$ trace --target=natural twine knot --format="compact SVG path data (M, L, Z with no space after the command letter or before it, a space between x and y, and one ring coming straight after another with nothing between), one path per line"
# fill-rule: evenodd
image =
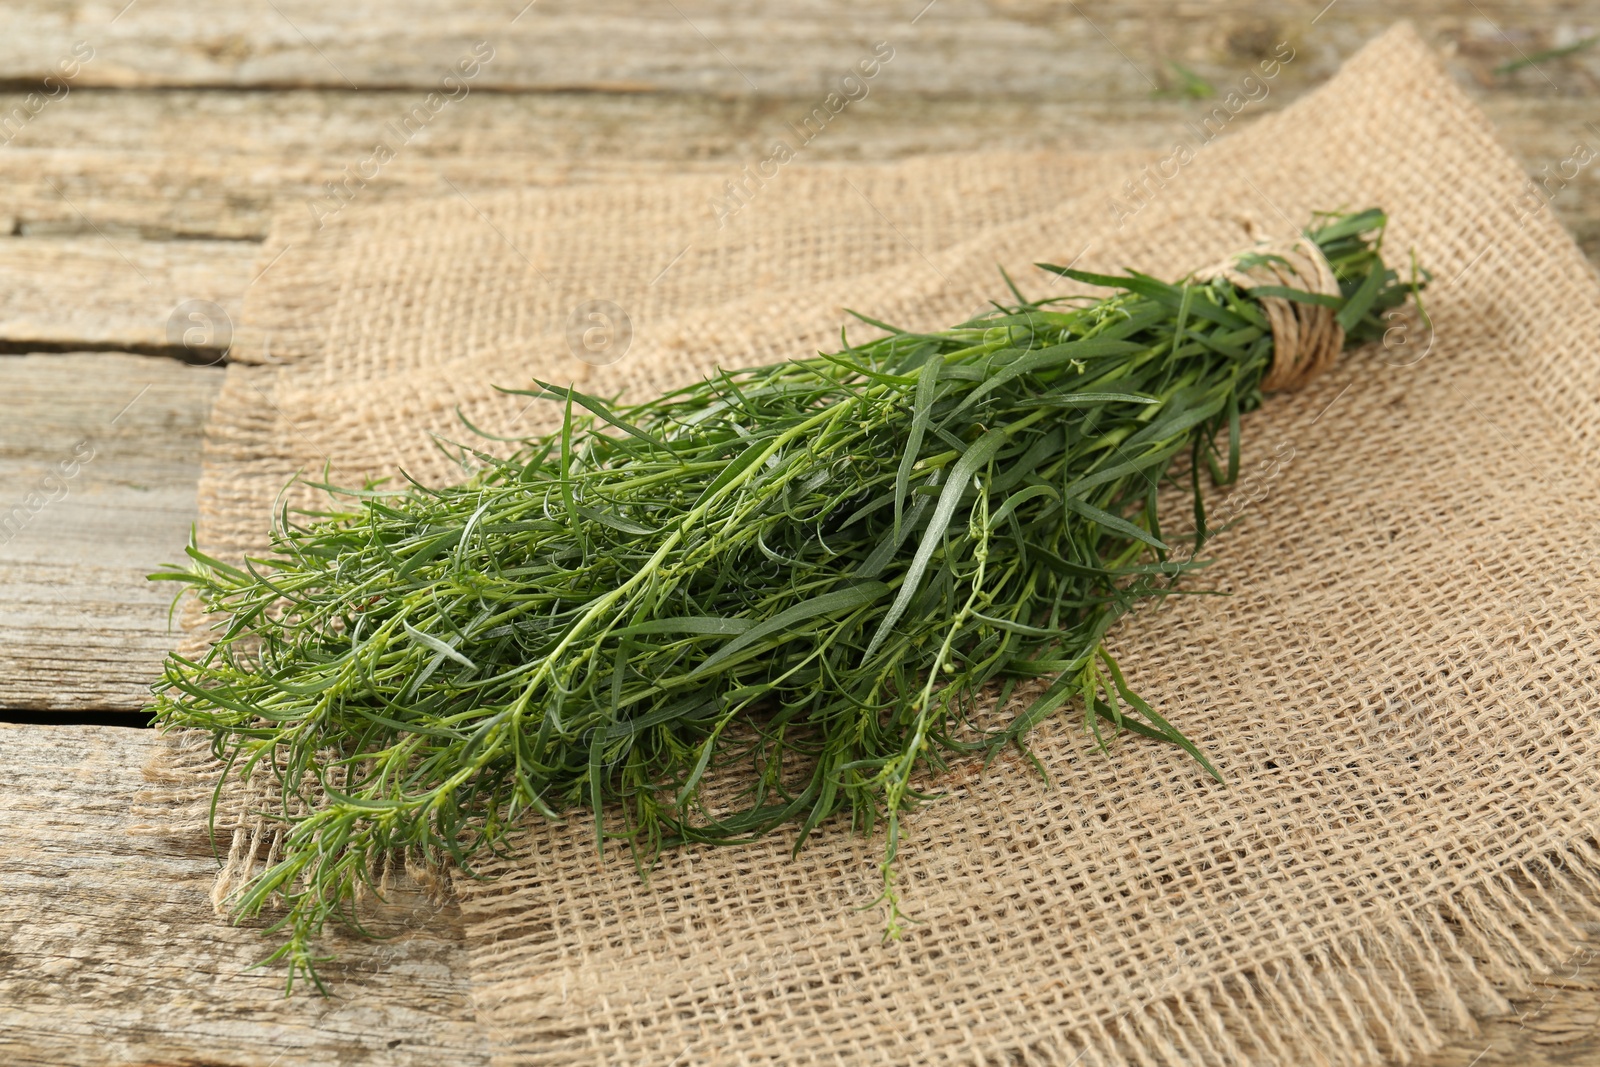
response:
M1261 383L1264 391L1298 390L1333 364L1344 345L1344 330L1336 320L1334 308L1267 295L1256 297L1271 326L1274 352L1271 367ZM1318 245L1303 236L1288 244L1259 241L1257 246L1195 274L1200 282L1221 277L1245 291L1261 285L1281 286L1334 297L1341 295L1337 277ZM1249 265L1241 268L1240 260L1248 257Z

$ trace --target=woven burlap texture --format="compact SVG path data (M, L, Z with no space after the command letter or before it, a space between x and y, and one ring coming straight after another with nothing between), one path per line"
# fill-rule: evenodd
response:
M1317 209L1385 207L1392 263L1415 254L1433 273L1431 334L1409 318L1299 392L1276 396L1246 420L1246 478L1212 505L1234 524L1215 541L1209 585L1232 596L1175 598L1123 620L1113 646L1132 682L1223 769L1224 788L1174 748L1132 739L1101 753L1069 716L1040 727L1033 742L1049 783L1019 759L956 771L943 798L907 818L899 886L917 928L886 945L874 897L881 844L831 827L794 858L781 836L745 848L674 851L645 884L622 854L599 861L583 826L532 826L486 882L457 881L474 963L475 1006L502 1063L1379 1063L1431 1049L1574 952L1600 893L1596 557L1600 485L1592 464L1600 423L1600 288L1577 248L1547 214L1521 219L1521 171L1408 27L1402 25L1368 46L1322 89L1163 173L1152 159L989 156L783 170L718 230L708 203L723 193L702 177L348 209L321 233L290 216L262 256L283 258L248 293L242 345L209 428L202 486L202 542L223 554L261 548L273 499L293 471L330 462L341 481L403 467L424 478L457 477L427 434L461 437L455 407L496 433L547 426L552 412L492 392L539 376L599 392L659 390L712 369L803 353L836 340L846 305L913 328L947 326L1002 290L997 262L1033 294L1058 291L1033 260L1180 274L1248 244L1241 218L1285 239ZM597 368L572 358L561 330L570 308L592 298L622 305L635 331L624 359ZM1148 204L1133 214L1109 207L1127 180L1148 182Z

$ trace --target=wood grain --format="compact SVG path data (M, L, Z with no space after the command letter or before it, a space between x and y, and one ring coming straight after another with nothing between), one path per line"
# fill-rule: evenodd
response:
M265 952L258 930L231 927L215 916L208 898L216 867L204 829L159 834L129 823L132 811L151 817L155 798L143 770L163 740L150 731L95 727L23 727L0 724L0 807L6 813L0 843L0 1055L20 1067L195 1064L266 1067L295 1064L472 1065L487 1063L483 1039L472 1023L457 916L416 902L394 904L380 920L392 940L374 943L341 938L336 1001L301 995L285 1000L279 974L248 970Z
M318 91L268 92L82 91L23 132L0 155L0 221L19 237L106 237L128 250L130 241L180 238L261 240L277 209L304 209L368 157L399 108L393 95ZM761 159L814 102L802 97L529 93L474 95L444 114L361 190L360 197L433 196L495 188L626 178L646 167L665 165L734 177L743 165ZM985 146L997 150L1166 149L1209 113L1208 101L1140 96L1083 101L1007 96L936 97L884 91L854 104L803 150L804 161L885 160ZM1594 98L1474 88L1470 89L1531 173L1560 163L1580 140L1600 149ZM1592 232L1600 218L1600 182L1587 173L1561 191L1555 207ZM1290 102L1302 90L1285 84L1256 105L1264 115Z
M181 351L187 337L193 359L211 363L225 347L226 326L220 333L179 309L194 300L221 308L209 312L210 319L229 324L239 313L241 299L251 279L257 246L250 242L202 240L143 241L112 238L90 222L88 236L0 239L0 339L11 352L32 347L124 349L138 351Z
M801 95L825 94L879 39L893 43L897 56L886 74L904 92L971 95L1038 94L1080 99L1145 94L1161 85L1168 61L1192 62L1217 54L1249 59L1287 38L1308 49L1303 77L1321 81L1353 48L1395 20L1396 5L1378 0L1340 0L1336 16L1319 15L1327 1L1204 3L1167 3L1160 0L935 0L820 0L760 7L734 0L680 0L670 5L626 0L481 0L441 5L422 0L328 4L315 0L277 0L269 6L212 4L201 0L135 3L101 0L70 4L24 0L0 10L0 76L15 83L40 82L72 61L75 41L91 50L70 86L326 87L341 90L434 89L479 42L489 42L494 53L470 83L479 90L555 91L560 90ZM1556 1L1448 0L1408 8L1427 38L1489 77L1496 63L1569 39L1593 20L1580 5ZM1594 77L1600 58L1554 67L1544 75L1560 87Z
M163 561L180 561L196 511L201 429L221 380L221 369L190 366L169 359L117 354L0 356L0 393L7 417L0 421L0 648L0 708L64 711L99 709L132 711L142 707L172 639L166 623L172 591L144 580Z

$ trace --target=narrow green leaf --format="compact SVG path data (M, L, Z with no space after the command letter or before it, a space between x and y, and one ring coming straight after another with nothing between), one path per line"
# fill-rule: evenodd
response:
M1369 271L1343 308L1335 315L1335 320L1342 329L1349 331L1359 322L1372 305L1385 279L1385 272L1380 262L1375 268Z
M916 390L912 405L912 419L908 432L905 450L897 469L894 490L894 512L892 536L898 540L900 533L905 499L912 470L920 454L923 439L932 416L932 411L941 362L931 354L919 372Z
M459 652L456 648L433 636L418 630L402 620L402 626L407 634L415 641L448 658L471 669L476 669L476 664L470 659Z
M978 470L985 466L1008 438L1003 432L989 431L970 447L956 463L939 499L916 553L908 567L900 589L863 656L863 661L869 661L902 615L919 588L928 564L950 523L957 505L968 483Z
M1066 497L1062 503L1070 510L1098 524L1107 529L1137 540L1163 551L1168 551L1169 547L1145 530L1128 521L1094 506L1077 497Z
M786 634L798 624L819 616L846 614L879 599L889 592L889 587L880 581L867 581L804 601L747 630L725 645L689 674L692 679L710 673L742 651L777 634Z

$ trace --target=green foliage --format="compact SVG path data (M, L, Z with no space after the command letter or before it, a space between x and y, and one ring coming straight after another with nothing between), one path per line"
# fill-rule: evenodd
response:
M184 583L226 627L203 659L169 658L154 704L164 725L206 728L232 777L271 775L287 840L276 860L233 900L244 917L281 906L274 959L315 981L316 943L328 919L354 920L351 901L395 849L467 870L528 814L553 819L587 808L597 837L625 838L641 864L680 842L737 843L792 825L795 844L840 812L860 831L885 830L884 895L892 934L902 921L891 877L904 812L926 796L919 785L958 757L991 757L1073 701L1101 739L1122 729L1182 746L1215 775L1198 749L1130 689L1103 642L1109 627L1143 597L1172 593L1179 575L1204 563L1171 550L1157 513L1158 490L1179 460L1235 475L1240 414L1257 406L1273 343L1260 307L1226 281L1173 286L1142 275L1108 278L1061 271L1122 289L1111 297L1019 301L939 334L901 331L815 358L729 372L644 403L618 406L554 385L524 393L564 405L560 431L524 441L509 459L462 447L470 478L453 487L329 489L336 511L281 518L270 555L235 568L190 547L191 565L152 576ZM1406 291L1375 253L1382 214L1330 218L1315 234L1344 278L1343 312L1353 339L1373 337ZM1196 550L1206 538L1199 474L1182 476L1195 495ZM1019 681L1051 679L1029 703L1012 701Z
M1216 88L1211 82L1192 70L1174 61L1169 61L1168 66L1176 73L1179 83L1175 88L1169 87L1156 91L1153 96L1181 96L1191 99L1206 99L1216 96ZM1164 85L1170 80L1163 76Z
M1502 76L1529 67L1536 67L1539 63L1579 54L1600 43L1600 35L1593 35L1580 39L1568 45L1535 52L1530 55L1519 54L1519 58L1499 64L1494 69L1494 74Z

